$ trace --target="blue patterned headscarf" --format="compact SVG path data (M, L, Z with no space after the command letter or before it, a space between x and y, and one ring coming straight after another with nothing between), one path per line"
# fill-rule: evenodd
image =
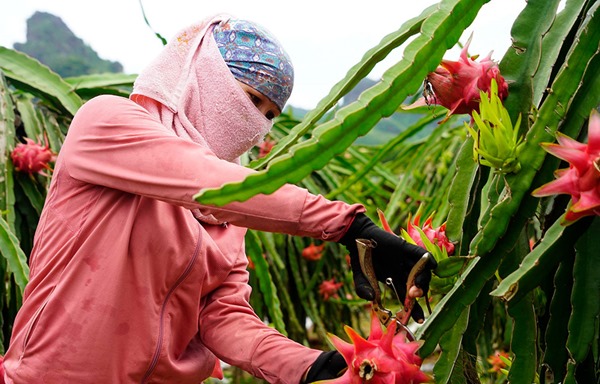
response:
M230 70L236 79L257 90L268 98L282 110L292 91L294 76L293 68L289 57L280 44L270 33L257 24L243 20L231 19L215 26L213 33L221 54Z

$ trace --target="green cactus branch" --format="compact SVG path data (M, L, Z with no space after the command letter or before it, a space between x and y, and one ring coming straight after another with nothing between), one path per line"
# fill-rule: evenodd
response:
M241 182L226 184L219 189L208 189L200 191L195 197L197 201L209 205L223 205L232 201L244 201L259 193L269 194L285 184L298 182L313 171L321 168L334 156L340 153L352 144L356 138L367 133L380 119L393 113L409 94L414 93L420 86L427 73L435 69L448 48L455 44L466 27L470 24L485 1L480 1L469 4L459 1L445 1L446 6L438 8L423 24L423 33L410 43L406 48L404 58L385 72L381 81L361 94L357 101L339 110L333 119L318 126L310 139L291 147L289 153L270 163L267 169L251 175ZM421 65L413 65L418 61Z
M45 99L51 101L54 106L60 110L64 110L73 116L83 103L82 99L75 93L71 85L38 61L20 52L0 46L0 70L4 72L5 76L27 89Z
M384 37L378 45L366 52L360 62L353 66L348 72L345 77L333 86L328 95L321 100L314 109L309 112L298 125L295 126L286 136L281 139L268 155L251 163L250 166L255 169L261 169L274 158L286 152L290 147L298 142L302 136L306 134L322 119L324 115L334 107L339 100L351 90L365 77L372 71L375 66L395 49L402 44L406 42L408 38L418 33L425 18L435 10L436 6L431 6L423 11L419 16L404 23L399 30Z

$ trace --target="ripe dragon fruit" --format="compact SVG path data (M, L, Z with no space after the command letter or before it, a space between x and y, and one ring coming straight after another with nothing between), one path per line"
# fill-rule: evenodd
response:
M266 156L272 149L275 145L276 144L275 140L272 140L268 138L264 138L266 139L260 144L259 149L258 158L261 158Z
M561 133L556 134L558 143L542 143L543 148L548 152L570 164L569 168L560 169L555 172L556 179L534 190L532 194L537 197L549 196L556 194L567 194L571 195L572 200L561 223L567 225L585 216L600 215L600 114L593 110L589 118L588 131L588 144L581 143Z
M310 244L310 245L303 249L302 254L302 256L306 259L310 261L316 261L320 259L321 259L323 251L324 251L325 244L318 245L318 246L313 243Z
M441 249L445 249L448 256L449 255L453 255L456 246L451 242L446 235L446 224L445 222L437 228L433 228L433 214L430 215L425 221L422 226L420 224L421 216L419 211L411 221L410 214L408 219L407 230L408 235L413 239L416 244L424 248L426 248L418 228L423 232L432 244L436 245Z
M427 383L431 381L430 377L420 370L422 359L415 353L422 343L415 341L407 342L404 333L395 334L397 323L393 320L387 328L383 328L373 310L372 312L369 338L365 339L349 326L345 326L345 330L352 343L348 343L334 335L329 335L330 340L346 361L348 368L343 375L335 379L323 381L321 383L336 384L357 384L361 383L378 384L412 384Z
M334 277L329 280L324 280L319 286L319 292L323 297L324 300L328 300L330 298L339 298L338 291L343 285L343 282L336 282Z
M27 173L31 175L38 173L39 174L46 175L44 171L51 171L50 162L54 161L56 157L47 144L43 146L35 142L29 138L25 138L26 143L19 143L11 153L11 158L14 166L17 171Z
M491 80L495 79L498 85L498 94L503 101L508 95L508 86L499 71L498 64L491 59L491 53L479 62L475 61L478 56L468 56L468 49L471 41L470 37L462 50L458 61L443 60L434 72L429 73L426 80L426 86L431 86L431 91L426 88L425 99L429 104L438 104L448 108L447 118L454 114L470 114L474 111L479 111L480 91L489 92L491 85Z
M430 215L421 228L420 226L420 219L422 212L422 206L420 206L414 218L409 215L406 229L400 228L400 237L409 242L420 246L427 249L434 257L438 264L434 270L430 284L430 293L433 295L446 294L453 287L458 275L466 266L472 258L472 256L452 256L455 252L455 244L450 241L446 234L446 222L435 229L432 224L435 211ZM378 209L377 211L383 227L387 232L394 233L386 219L384 213ZM405 311L400 320L405 324L408 320L410 313ZM404 303L404 308L410 308L410 300L407 298Z
M492 355L487 358L487 362L491 365L489 372L498 372L498 373L507 368L506 360L510 360L510 356L508 352L502 351L497 351Z
M424 248L428 248L424 242L420 232L422 232L429 241L432 244L438 247L441 251L445 251L446 256L454 254L455 245L450 241L446 235L446 223L444 223L437 228L433 228L433 213L428 217L422 227L420 226L421 212L422 206L420 206L413 220L409 214L407 226L406 230L402 229L401 234L404 239L408 241L410 237L411 242ZM378 208L377 213L384 229L390 233L394 233L389 224L383 212Z

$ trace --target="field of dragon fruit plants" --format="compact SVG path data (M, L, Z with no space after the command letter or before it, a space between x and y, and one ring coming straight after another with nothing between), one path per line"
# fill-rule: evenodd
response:
M394 233L428 248L438 261L427 302L421 298L421 306L432 308L423 325L409 324L418 344L402 345L371 319L370 304L355 295L344 249L334 244L320 244L307 239L250 231L246 239L253 289L252 303L259 315L280 331L300 343L326 349L339 348L351 368L336 382L409 383L597 383L600 379L600 122L600 0L529 0L511 28L512 46L504 53L470 52L468 41L458 41L488 0L443 0L409 21L399 19L399 29L383 37L342 79L332 79L332 91L301 119L291 109L278 118L268 140L246 157L246 165L259 171L245 180L216 190L198 191L197 201L217 205L246 200L257 193L270 193L288 181L331 198L363 203L372 219ZM0 46L0 129L1 133L0 268L7 282L0 287L2 347L8 346L11 326L28 279L27 259L52 172L52 162L59 152L73 114L88 98L107 93L128 96L135 76L107 74L64 79L31 57ZM358 100L340 109L338 102L392 51L403 49L402 59L390 67L376 84L363 92ZM373 147L354 143L392 114L410 117L399 136ZM382 293L387 308L399 310L401 302L389 288ZM228 371L231 382L255 382L239 372ZM446 52L460 42L463 50L454 58ZM406 375L409 366L422 369ZM382 350L369 352L373 344Z

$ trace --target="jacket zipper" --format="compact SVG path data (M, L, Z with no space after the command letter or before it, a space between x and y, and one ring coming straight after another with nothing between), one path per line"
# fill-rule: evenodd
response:
M200 228L200 224L198 224L199 228L198 241L192 257L186 268L174 284L169 290L166 295L161 306L161 310L159 320L159 331L157 345L150 365L143 377L141 383L146 383L152 374L158 362L163 343L164 325L164 316L166 308L171 296L178 287L187 277L190 273L197 258L199 251L201 238Z

